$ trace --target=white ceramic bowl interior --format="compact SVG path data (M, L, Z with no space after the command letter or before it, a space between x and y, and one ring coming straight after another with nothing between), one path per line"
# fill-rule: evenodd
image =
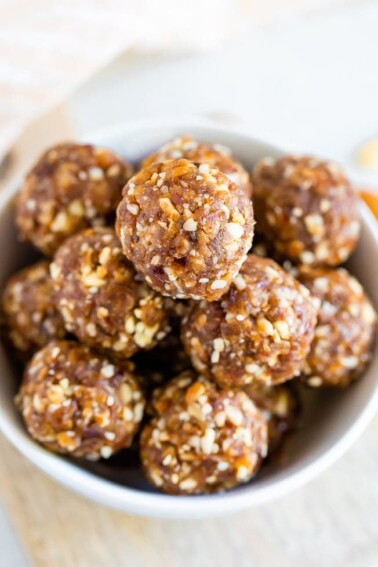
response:
M85 463L56 456L34 442L27 434L12 401L20 379L20 369L14 361L8 359L6 350L0 344L0 429L13 445L44 472L75 492L107 506L138 515L175 518L201 518L224 514L250 506L255 506L277 497L311 479L341 455L357 438L374 414L378 405L378 359L376 347L374 359L362 380L345 391L307 391L304 398L304 413L301 428L288 442L285 462L264 466L258 477L249 483L227 493L192 497L173 497L156 492L145 482L137 464L135 456L122 453L111 460L94 463ZM201 140L229 146L235 155L247 168L251 168L257 159L268 155L277 156L284 152L247 135L197 119L170 120L125 124L86 137L85 141L107 146L116 150L129 159L138 162L144 155L175 136L188 133ZM14 220L14 199L17 189L17 185L0 194L0 283L1 289L8 276L20 267L32 262L34 253L30 248L17 242ZM348 266L365 287L376 306L378 306L378 235L377 224L368 209L361 202L361 212L363 227L361 241Z

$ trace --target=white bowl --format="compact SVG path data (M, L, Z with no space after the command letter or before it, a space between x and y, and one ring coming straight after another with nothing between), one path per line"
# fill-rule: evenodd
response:
M0 429L13 445L44 472L75 492L110 507L141 516L175 518L202 518L229 513L251 506L256 506L273 499L307 482L337 459L358 437L374 414L378 405L378 357L376 348L373 362L361 380L345 391L309 391L305 397L303 425L289 442L285 462L265 466L256 479L245 485L226 493L206 496L186 497L175 497L157 493L147 485L137 467L124 466L124 457L116 457L114 462L83 463L54 455L33 441L27 434L14 405L13 399L20 376L15 364L8 360L5 350L0 344ZM138 160L145 154L175 136L188 133L201 140L228 145L248 169L256 160L266 155L277 156L284 152L254 139L248 135L198 119L182 120L168 120L122 125L88 136L85 141L106 145L132 160ZM30 248L17 242L14 221L13 203L17 188L17 184L0 194L0 237L1 247L0 270L0 287L17 268L32 261ZM360 208L363 228L361 239L357 250L348 264L351 270L363 284L373 301L378 305L378 234L377 223L362 202Z

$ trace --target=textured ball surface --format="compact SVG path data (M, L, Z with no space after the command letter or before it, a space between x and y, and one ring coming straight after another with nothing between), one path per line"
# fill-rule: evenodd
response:
M237 390L220 390L211 382L190 372L185 372L156 393L153 402L155 415L142 431L141 440L141 457L144 470L151 483L159 489L172 494L197 494L228 489L247 481L255 475L267 453L267 428L266 423L258 409L244 392Z
M213 379L222 387L245 386L252 383L262 383L266 385L274 385L285 381L299 374L313 338L316 319L316 310L308 290L287 273L274 261L249 255L240 272L236 277L229 291L217 302L201 301L194 305L189 315L184 318L182 328L182 340L195 368L200 372Z
M117 366L106 358L97 356L86 347L67 341L54 341L35 354L25 371L22 385L17 398L18 405L30 435L53 452L94 460L101 458L108 458L117 451L130 446L143 417L145 401L141 390L133 374L127 370L126 366Z

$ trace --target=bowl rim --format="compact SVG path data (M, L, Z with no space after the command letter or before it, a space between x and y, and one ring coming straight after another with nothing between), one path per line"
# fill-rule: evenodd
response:
M85 470L45 449L34 441L0 411L0 430L12 445L43 472L74 492L105 506L139 516L161 518L184 519L193 519L213 517L238 511L249 507L262 505L307 483L331 465L346 452L362 433L374 416L378 409L378 381L372 395L355 421L339 438L316 459L305 464L286 477L279 479L271 484L260 486L249 492L247 485L241 492L233 491L209 495L177 497L161 493L151 493L118 484ZM244 126L220 125L206 118L180 116L131 121L102 128L78 138L82 141L89 140L93 143L125 133L129 135L134 131L162 128L173 128L188 132L193 128L204 129L204 137L209 130L243 138L250 144L261 145L275 154L283 154L284 150L252 136ZM378 249L378 230L376 220L366 205L361 201L360 206L361 219ZM0 211L14 198L20 185L20 179L17 179L0 192Z

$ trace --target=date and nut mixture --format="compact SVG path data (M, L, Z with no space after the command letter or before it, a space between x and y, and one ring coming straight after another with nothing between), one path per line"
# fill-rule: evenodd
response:
M47 255L52 255L64 240L71 235L89 226L105 225L110 221L121 198L122 189L133 172L131 165L109 150L86 144L65 143L56 145L44 153L26 177L19 196L16 219L20 235Z
M320 302L320 306L314 339L302 370L302 380L308 385L314 387L345 387L360 377L371 358L371 351L377 324L377 314L361 285L355 278L344 269L320 268L312 268L304 266L298 270L298 278Z
M253 211L251 202L240 189L218 170L206 164L197 165L185 159L179 159L156 164L142 170L129 180L123 192L123 198L117 210L117 231L125 254L152 287L163 294L177 298L186 298L216 300L224 294L239 271L251 246L253 235Z
M252 176L254 190L253 199L256 222L256 231L261 233L275 250L279 257L298 263L312 265L336 266L347 260L355 248L360 234L360 221L358 211L358 197L339 167L335 164L310 157L285 156L277 159L265 158L255 166Z
M162 296L149 287L137 274L133 266L122 253L120 242L113 229L99 227L85 230L69 238L57 251L50 269L55 288L57 304L64 319L67 330L73 333L85 344L119 358L129 357L139 350L151 348L168 333L169 326Z
M26 352L32 351L47 344L51 340L65 338L66 334L63 318L56 306L53 283L49 271L49 262L41 261L16 273L8 280L2 296L2 309L7 329L7 335L13 344L19 351Z
M272 260L249 255L227 293L217 302L200 301L195 304L188 316L183 319L182 330L182 340L196 370L214 380L220 387L242 387L252 383L275 385L299 375L313 338L317 312L309 291Z
M231 151L228 147L218 144L212 145L194 140L192 136L186 135L169 142L145 158L141 164L141 170L156 163L174 159L186 159L197 164L205 163L219 170L244 191L246 195L250 197L252 193L252 187L249 175L246 169L237 161L233 157Z
M156 392L152 403L155 415L142 431L141 438L141 458L145 473L150 482L159 489L172 494L198 494L228 489L251 479L257 472L263 459L267 454L267 427L266 422L256 406L245 393L239 390L221 390L212 382L189 371L172 380L169 384Z
M92 352L86 347L70 341L53 341L35 354L25 371L23 382L17 398L17 403L30 435L51 451L92 460L109 457L119 450L130 446L143 418L145 402L142 391L135 377L127 368Z

